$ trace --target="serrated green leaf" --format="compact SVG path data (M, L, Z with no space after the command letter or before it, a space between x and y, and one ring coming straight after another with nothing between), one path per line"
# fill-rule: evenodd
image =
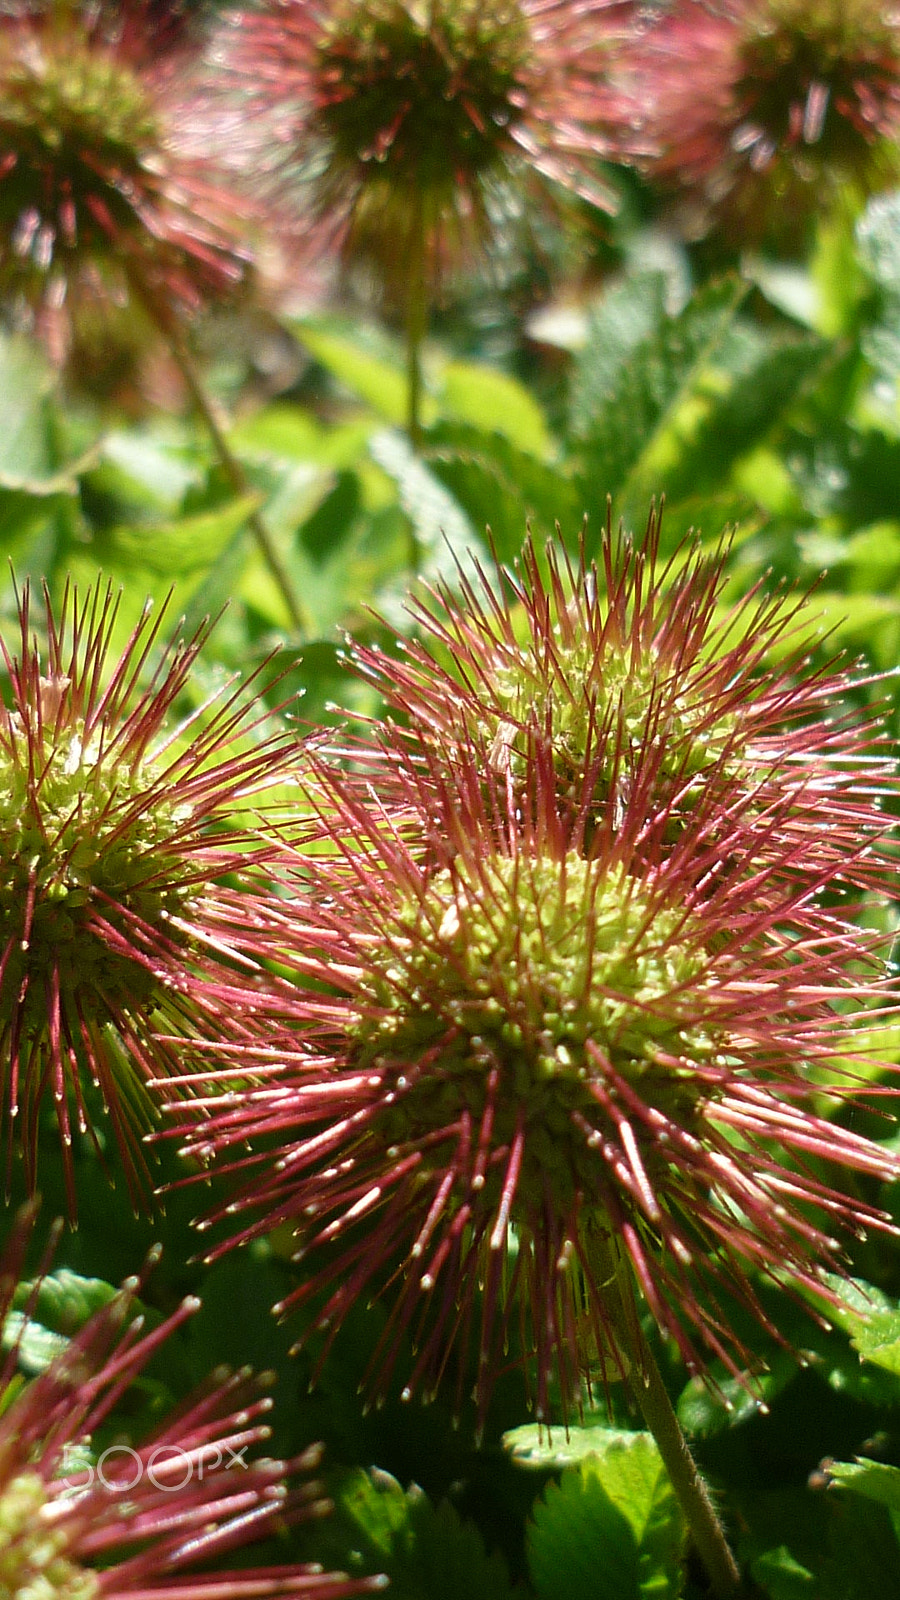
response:
M324 1530L317 1554L328 1560L337 1561L354 1574L383 1572L389 1576L391 1600L513 1600L514 1594L500 1553L487 1553L477 1528L461 1519L454 1507L445 1501L437 1509L415 1484L405 1491L391 1475L377 1469L348 1471L333 1492L336 1512Z
M633 1432L615 1429L603 1425L569 1426L567 1431L561 1427L548 1428L545 1424L526 1424L505 1432L501 1441L515 1464L530 1469L543 1471L568 1467L581 1461L587 1456L602 1455L614 1440L629 1441L635 1437Z
M370 444L372 458L396 482L401 507L413 526L420 553L420 574L429 579L443 573L452 578L458 561L465 564L468 553L483 546L471 522L456 500L414 451L404 434L384 430L373 437Z
M453 495L479 533L488 527L500 560L513 560L520 552L528 524L538 540L553 535L557 523L570 546L575 544L586 511L602 511L603 507L586 506L578 488L566 470L543 463L498 433L487 433L460 423L441 422L427 432L422 455L432 472Z
M59 1356L67 1349L69 1341L65 1336L54 1332L32 1319L26 1319L20 1312L10 1312L5 1319L2 1332L2 1348L7 1351L15 1348L20 1369L31 1376L39 1375Z
M540 1600L634 1600L640 1600L638 1549L629 1521L613 1503L597 1479L576 1467L565 1473L559 1484L551 1484L535 1507L528 1533L527 1547L530 1577Z
M681 1511L652 1436L611 1431L601 1449L565 1471L559 1483L551 1483L535 1507L528 1533L529 1570L540 1600L649 1600L670 1600L681 1591L681 1557L685 1533Z
M839 1487L845 1488L888 1507L892 1512L900 1512L900 1468L880 1462L857 1460L853 1462L828 1462L827 1475L830 1481Z
M495 431L510 439L521 452L543 459L553 450L553 443L542 408L527 388L509 374L487 366L453 361L442 370L439 398L442 411L485 432Z
M2 1348L7 1351L16 1348L19 1367L31 1376L42 1373L50 1363L65 1351L71 1336L78 1332L91 1316L114 1298L117 1291L103 1280L83 1277L64 1267L42 1278L36 1290L32 1283L25 1281L18 1285L13 1298L13 1308L7 1315L2 1327ZM27 1317L22 1308L28 1307Z
M41 1279L31 1307L31 1317L57 1333L70 1336L79 1330L90 1317L109 1303L119 1291L103 1279L82 1276L66 1268L59 1268ZM33 1285L24 1282L17 1287L13 1302L14 1308L21 1309L32 1299Z
M894 1374L900 1374L900 1310L877 1311L854 1332L851 1341L863 1359L872 1363Z
M350 1474L339 1494L337 1504L343 1514L363 1535L369 1549L376 1552L380 1561L387 1563L394 1557L395 1549L406 1530L409 1522L411 1500L417 1498L421 1491L404 1491L395 1478L383 1471L373 1469L368 1472L358 1470Z
M573 421L580 445L582 478L596 496L612 493L617 512L628 521L641 520L646 512L645 500L650 492L667 489L665 481L655 481L647 475L665 430L688 401L699 377L720 353L747 287L730 279L701 290L676 318L663 313L658 290L644 289L651 297L649 327L636 342L619 339L617 352L603 313L583 354L576 389Z
M699 1377L690 1379L678 1399L677 1414L682 1427L694 1440L711 1438L728 1429L736 1427L756 1416L780 1394L797 1373L798 1363L793 1353L776 1349L768 1355L768 1369L755 1378L753 1392L733 1377L725 1376L718 1379L716 1393Z
M860 1280L844 1280L829 1277L826 1281L839 1298L838 1304L830 1304L825 1308L831 1320L849 1335L851 1344L861 1358L893 1374L900 1374L900 1307L879 1289Z

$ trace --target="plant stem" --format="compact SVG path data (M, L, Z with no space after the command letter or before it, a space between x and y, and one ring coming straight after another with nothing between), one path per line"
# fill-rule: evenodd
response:
M407 430L413 449L418 453L422 442L421 409L422 385L421 350L426 329L428 307L427 284L426 240L421 201L416 207L410 234L408 257L408 294L406 327L407 349Z
M737 1594L741 1581L740 1573L707 1488L697 1468L669 1397L657 1364L641 1329L633 1296L623 1280L624 1264L620 1262L616 1276L621 1300L621 1317L611 1308L610 1319L616 1339L631 1362L632 1373L631 1386L648 1428L654 1438L664 1465L687 1520L694 1543L708 1573L715 1595L721 1600L728 1600Z
M213 403L205 388L201 375L175 318L153 293L138 269L131 263L127 272L131 288L165 343L184 381L194 405L205 425L221 464L235 493L244 496L253 492L242 464L229 445ZM293 627L300 636L314 631L311 619L297 595L290 577L273 541L272 536L258 508L253 508L247 514L247 523L283 600Z
M408 268L406 322L407 365L407 432L413 451L419 454L422 443L421 403L422 397L422 376L421 353L428 320L427 243L423 205L420 195L416 201L410 230L407 257ZM415 531L411 526L409 546L409 566L412 574L418 570L421 553Z

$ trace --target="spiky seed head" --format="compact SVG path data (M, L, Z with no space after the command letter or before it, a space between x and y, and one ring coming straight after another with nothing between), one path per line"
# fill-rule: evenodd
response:
M198 306L232 291L244 275L249 255L241 236L246 207L224 188L209 151L190 138L185 64L172 49L154 57L155 14L149 0L136 0L120 9L72 0L48 7L33 0L16 0L0 34L0 290L41 312L103 291L120 300L139 277L147 292L162 296L170 309Z
M575 190L608 211L615 197L598 175L598 161L635 137L612 80L617 43L634 27L634 10L622 0L591 0L587 5L565 0L430 0L336 0L317 8L298 0L274 0L260 13L228 19L218 57L234 80L257 104L260 127L268 140L268 158L280 139L282 180L289 190L299 182L298 197L340 239L348 256L374 258L383 278L398 277L409 241L424 229L434 272L487 240L503 186L537 174ZM275 141L272 136L272 103L279 113Z
M841 1191L809 1158L884 1179L900 1174L895 1155L823 1118L816 1104L818 1071L825 1068L837 1103L853 1090L852 1074L842 1067L850 1030L888 999L872 944L827 898L839 868L825 869L818 894L793 879L796 840L769 811L764 842L736 792L724 853L720 794L705 801L668 853L612 809L585 856L582 835L546 784L530 812L487 799L477 758L448 767L398 736L393 756L407 779L409 804L393 813L373 807L363 780L317 763L324 831L332 852L303 857L294 894L282 903L284 955L298 982L281 1029L234 1048L231 1067L206 1074L214 1091L186 1140L190 1154L242 1172L243 1184L218 1218L254 1211L239 1239L291 1222L314 1263L285 1308L315 1303L322 1327L336 1328L356 1298L385 1293L390 1318L368 1375L376 1394L386 1386L409 1332L415 1352L407 1388L432 1393L448 1368L455 1373L457 1403L474 1382L481 1418L510 1343L534 1373L538 1412L547 1417L555 1378L567 1404L579 1404L585 1369L617 1358L608 1284L628 1274L695 1371L713 1351L738 1373L749 1356L723 1323L716 1296L725 1290L763 1318L752 1280L756 1268L823 1292L823 1273L842 1261L833 1228L890 1227L882 1213ZM249 1095L227 1081L257 1077Z
M166 1593L209 1595L209 1566L219 1566L224 1552L242 1548L326 1510L319 1484L308 1477L321 1455L316 1446L289 1462L251 1455L269 1436L266 1384L248 1372L222 1373L144 1440L115 1444L95 1467L90 1450L117 1399L142 1373L156 1351L199 1307L199 1300L187 1299L160 1326L141 1334L134 1301L142 1280L133 1280L93 1315L31 1383L13 1385L18 1351L14 1345L0 1366L0 1388L6 1401L0 1423L0 1585L4 1594L24 1600L121 1600L155 1591L160 1572L166 1574ZM383 1587L383 1578L355 1580L311 1566L285 1565L215 1572L215 1586L243 1599L344 1600ZM31 1220L20 1213L0 1254L0 1322L9 1309ZM239 1493L235 1488L235 1464L241 1467Z
M114 593L99 586L81 596L68 588L58 614L45 596L43 647L32 633L32 608L27 590L20 604L20 647L16 655L0 642L9 677L10 704L0 709L0 1053L7 1141L22 1146L30 1184L34 1185L38 1115L48 1095L55 1104L73 1207L72 1128L90 1128L91 1083L110 1117L134 1193L141 1188L133 1134L151 1114L144 1080L177 1071L177 1052L155 1035L217 1030L230 996L252 970L253 929L263 921L256 867L266 849L241 819L241 808L291 766L293 738L254 734L254 720L228 695L180 732L167 726L209 629L186 641L177 634L160 643L161 620L145 611L117 658L112 647L119 609Z
M821 848L841 856L850 875L866 874L866 844L884 871L885 804L896 785L893 763L876 719L848 709L854 675L833 663L812 666L817 624L800 596L754 590L731 605L725 602L727 539L710 550L688 539L666 560L660 554L660 520L653 511L644 536L636 540L606 521L597 561L570 559L559 539L540 549L529 539L513 571L500 568L427 591L411 607L419 638L404 642L399 658L374 647L354 646L351 659L407 731L411 746L424 745L438 763L481 751L486 780L505 785L527 809L533 804L537 783L551 782L560 804L581 824L586 840L617 811L633 820L666 816L673 839L710 787L722 786L758 815L793 795L794 810L784 826L807 832L807 849L797 857L816 875ZM374 780L387 793L390 762Z
M812 9L801 0L754 0L749 4L679 0L649 33L638 55L638 95L644 99L658 155L648 169L686 198L686 223L698 234L715 225L734 243L751 243L767 237L785 244L803 238L797 220L815 212L842 183L865 195L895 183L900 168L895 150L900 121L900 27L896 14L876 0L828 0Z

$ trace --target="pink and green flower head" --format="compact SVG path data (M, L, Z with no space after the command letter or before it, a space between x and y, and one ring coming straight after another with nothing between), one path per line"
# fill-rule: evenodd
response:
M118 656L112 648L119 604L111 589L99 585L82 596L68 587L57 613L46 595L42 616L34 619L28 590L21 599L19 652L0 642L9 682L0 712L0 1075L7 1153L22 1152L30 1185L34 1186L42 1108L52 1104L63 1148L71 1206L74 1212L73 1132L94 1133L91 1116L100 1110L120 1151L132 1193L141 1194L143 1165L134 1141L150 1114L145 1081L180 1070L175 1038L196 1031L215 1039L235 1010L253 1007L254 931L264 920L256 869L267 848L260 845L253 806L265 807L265 791L291 767L296 743L290 735L264 737L261 720L231 691L174 727L170 722L209 630L161 642L162 613L153 621L147 608Z
M597 164L633 135L622 100L612 83L617 46L633 28L633 6L612 0L399 0L273 0L259 12L228 18L220 55L235 81L256 102L263 126L273 105L279 113L282 173L351 255L372 255L382 271L401 272L404 242L424 227L434 268L490 235L492 207L505 183L535 174L572 189L607 211L615 203Z
M804 236L797 220L820 208L842 183L863 196L898 181L897 138L900 131L900 20L881 0L826 0L812 7L801 0L676 0L650 31L638 55L639 95L645 102L648 130L659 151L649 170L686 199L694 232L725 227L732 242L748 244L773 237L783 243Z
M96 5L90 0L12 0L0 27L0 291L40 310L102 290L118 300L137 279L171 308L195 308L232 291L244 275L248 257L241 241L241 208L216 178L209 151L190 138L191 107L175 20L149 0L130 0L123 6Z
M799 1288L822 1291L825 1272L841 1269L840 1230L890 1226L885 1216L836 1182L836 1172L887 1180L900 1175L897 1155L825 1118L819 1093L826 1068L836 1109L856 1081L843 1062L855 1024L889 1001L871 941L826 901L838 867L821 869L819 893L794 881L795 833L776 846L777 814L767 818L766 867L760 868L759 832L736 789L727 818L703 810L667 852L611 803L586 855L583 836L545 783L531 812L486 799L482 769L460 756L452 771L397 739L394 762L409 798L396 812L374 806L365 781L318 763L322 818L333 851L303 856L294 898L283 903L285 959L296 973L296 996L282 1031L233 1049L231 1070L207 1071L211 1096L188 1107L187 1152L240 1177L240 1186L212 1223L249 1211L240 1239L293 1224L307 1273L282 1309L313 1305L318 1327L334 1330L356 1300L383 1294L389 1319L369 1372L374 1393L387 1386L408 1334L414 1353L405 1389L431 1395L446 1374L460 1402L473 1382L482 1419L498 1372L518 1354L533 1375L538 1414L548 1418L555 1379L567 1405L580 1403L583 1382L606 1383L602 1352L614 1350L618 1285L639 1294L695 1371L714 1353L738 1374L749 1359L716 1305L724 1290L762 1318L753 1276L781 1274Z
M342 1600L383 1586L383 1579L355 1580L303 1564L221 1570L222 1557L328 1510L319 1485L307 1476L321 1455L315 1448L291 1462L256 1457L251 1453L269 1437L270 1398L248 1369L232 1375L222 1371L144 1439L126 1441L118 1426L113 1445L101 1451L102 1433L118 1402L175 1330L200 1306L189 1299L159 1326L147 1332L134 1300L141 1283L134 1279L93 1316L38 1376L23 1387L15 1375L15 1346L0 1373L5 1398L0 1427L0 1585L4 1594L24 1600L255 1600ZM9 1306L29 1224L20 1214L0 1261L6 1312Z
M725 602L727 541L708 552L688 540L666 562L659 553L659 518L652 512L644 538L637 541L606 522L598 561L571 560L560 540L540 551L529 538L513 572L502 568L432 590L411 605L419 639L401 642L399 658L372 647L354 647L351 662L379 692L412 741L427 746L437 760L480 749L486 770L517 795L532 794L539 774L533 751L544 744L558 800L590 829L611 804L650 816L662 808L679 828L712 783L743 790L747 804L761 816L774 799L795 795L798 821L821 820L822 836L858 865L860 837L883 838L886 822L879 805L894 783L885 740L871 719L842 711L853 673L808 664L816 632L801 600L781 592L769 598L755 589L732 605Z

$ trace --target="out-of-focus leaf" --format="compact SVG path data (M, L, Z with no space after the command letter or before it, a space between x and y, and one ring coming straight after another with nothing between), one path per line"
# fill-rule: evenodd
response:
M590 438L599 431L599 421L605 414L622 381L622 374L630 360L653 336L665 321L665 276L659 272L634 274L610 289L592 312L588 324L586 344L573 372L570 425L576 436Z
M276 403L242 419L233 426L229 434L229 443L242 454L285 461L309 462L336 468L352 468L366 452L369 438L376 423L370 418L360 418L327 428L318 423L314 417L297 406Z
M25 1280L18 1286L13 1299L13 1308L8 1314L2 1327L2 1346L5 1351L16 1348L19 1365L23 1371L34 1377L66 1350L70 1337L77 1332L94 1313L109 1303L117 1291L103 1280L83 1277L64 1267L42 1278L37 1288Z
M856 237L862 264L882 289L900 297L900 190L871 198L856 227Z
M78 476L96 459L96 447L64 460L55 436L53 400L56 378L36 346L22 336L5 335L0 332L0 489L19 490L38 496L76 493Z
M407 410L407 380L404 366L400 360L393 362L382 354L377 355L362 346L359 338L350 333L337 331L320 323L301 321L292 324L297 336L315 359L352 393L367 403L374 412L385 421L398 426L405 422ZM435 413L434 401L425 395L422 408L423 420L429 420Z
M762 257L750 256L742 258L741 269L744 276L754 283L769 302L795 321L812 331L818 327L819 309L819 290L805 267Z
M841 422L834 426L791 435L786 445L786 463L801 496L807 514L817 519L838 515L847 527L854 528L897 516L897 484L900 479L900 442L876 431L862 432Z
M743 1510L744 1530L739 1539L738 1556L770 1600L896 1600L900 1553L889 1510L883 1505L857 1495L783 1488L779 1491L744 1498Z
M664 485L667 497L671 502L719 485L729 469L770 435L803 386L821 368L829 349L821 340L797 340L772 344L764 342L756 357L733 383L706 399L705 413L699 417L689 439L681 441L665 474Z
M816 1600L818 1580L815 1575L793 1557L786 1546L780 1546L756 1559L752 1566L752 1577L772 1600Z
M144 431L115 430L104 437L99 448L98 462L90 477L91 486L110 495L136 512L145 511L172 516L178 511L188 490L199 485L201 475L198 467L188 462L181 451Z
M701 373L719 356L747 286L728 279L699 292L676 318L664 315L656 299L649 329L632 343L609 332L609 308L604 306L581 361L572 420L579 443L583 481L598 495L612 494L618 511L628 519L633 519L652 490L666 488L665 482L649 481L645 469L657 451L664 431L691 394Z
M486 433L463 424L441 422L427 432L423 455L433 473L448 488L480 534L488 526L500 560L512 560L519 552L530 524L538 541L552 535L557 522L569 547L574 547L587 509L598 519L604 514L604 503L585 505L582 494L567 472L541 462L498 433Z
M681 1591L681 1559L685 1534L682 1514L653 1439L647 1434L624 1435L611 1431L607 1443L599 1451L566 1470L558 1483L551 1483L535 1507L528 1533L529 1570L540 1600L671 1600Z
M246 523L249 513L258 502L256 496L244 496L212 511L150 526L118 528L112 537L114 559L123 566L140 565L151 572L174 578L212 566Z
M543 411L528 389L514 378L494 368L453 361L442 370L439 400L442 411L485 432L496 431L513 441L519 451L544 459L552 450L553 444Z
M867 286L860 263L859 254L847 213L839 208L823 208L818 217L815 243L810 262L811 276L817 290L816 330L830 339L856 332L860 303L866 294Z
M373 459L396 482L402 509L412 524L420 552L420 571L422 576L432 578L439 574L454 575L457 562L465 564L468 553L483 546L470 520L453 496L415 453L404 435L394 431L384 431L373 437L370 448Z
M339 473L331 488L311 514L307 517L298 530L298 539L309 556L316 562L325 561L344 545L361 507L360 483L356 474L346 470Z

